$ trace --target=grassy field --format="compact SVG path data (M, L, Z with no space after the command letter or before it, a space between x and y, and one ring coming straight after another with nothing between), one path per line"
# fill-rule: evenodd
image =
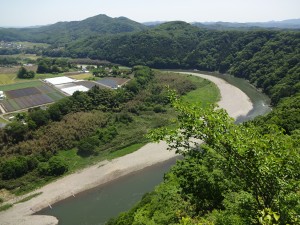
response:
M131 153L139 149L146 144L137 143L139 144L134 144L120 150L112 152L102 152L98 155L96 156L86 157L82 157L78 155L77 156L77 151L75 148L71 150L65 151L61 151L58 153L58 157L59 157L65 161L69 166L69 174L79 169L81 169L85 167L90 166L100 161L107 160L111 160Z
M15 74L0 74L0 86L3 85L11 84L16 83L16 81L17 75Z
M20 79L17 77L17 73L20 67L21 66L15 66L11 67L0 67L0 86L3 85L12 84L20 82L26 82L34 80L32 79ZM28 70L32 70L35 71L37 68L37 66L26 66L24 67ZM33 78L36 79L40 79L37 77Z
M194 83L196 83L198 87L197 89L188 93L187 95L183 96L183 101L194 104L199 104L199 103L203 106L208 105L206 104L216 103L219 99L220 101L220 92L216 85L213 83L207 80L198 77L192 76L187 77Z
M123 66L119 66L119 69L126 70L131 70L131 68L129 67Z
M0 90L2 91L6 91L18 89L30 87L34 87L41 86L43 83L41 81L35 80L29 80L28 82L18 83L13 84L5 85L0 86Z
M14 54L12 55L1 55L1 57L11 57L23 59L29 58L30 59L35 60L41 56L37 56L36 54Z
M34 78L35 79L44 79L58 77L64 76L64 74L62 73L58 74L47 73L43 74L36 74Z

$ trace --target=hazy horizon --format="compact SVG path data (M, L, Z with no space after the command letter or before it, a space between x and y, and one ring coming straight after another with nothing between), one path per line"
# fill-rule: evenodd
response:
M123 16L140 23L156 21L170 21L179 20L189 22L236 22L240 23L255 22L262 22L279 21L300 18L299 7L300 9L300 1L296 0L254 0L246 2L239 0L229 0L225 1L219 0L190 0L183 2L179 0L168 0L160 1L156 0L148 1L129 0L125 1L117 0L88 0L84 1L76 0L66 0L62 1L56 0L46 0L42 1L32 0L21 1L17 0L9 0L0 4L4 10L0 15L0 27L23 27L47 25L67 21L78 21L101 14L104 14L113 18Z

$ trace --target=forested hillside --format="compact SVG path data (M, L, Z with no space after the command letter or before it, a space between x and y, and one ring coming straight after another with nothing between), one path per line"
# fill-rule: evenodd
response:
M282 98L296 95L300 89L300 31L278 31L266 30L244 31L214 31L197 28L184 22L170 22L161 25L149 30L131 34L119 35L109 37L89 38L83 41L75 42L65 49L44 52L48 55L62 55L76 57L88 57L98 59L105 59L113 62L131 66L137 64L146 65L157 68L165 68L196 69L204 71L218 71L221 73L228 73L248 80L258 88L263 90L271 99L273 105L277 105ZM291 118L293 124L297 123L299 116ZM280 120L286 116L284 112L280 114ZM299 115L299 108L297 108L294 114Z
M51 25L44 26L36 28L12 28L6 29L4 28L0 29L0 40L5 41L27 41L34 42L47 43L52 44L56 46L63 46L68 43L75 40L97 35L104 35L122 33L130 32L139 31L147 29L147 27L124 17L114 18L109 17L105 15L99 15L92 17L88 18L82 21L61 22Z
M222 74L227 72L240 77L248 79L259 88L263 88L266 92L272 98L273 102L278 102L278 95L283 95L288 96L295 93L298 85L294 81L298 79L299 69L300 32L288 31L270 31L266 30L245 32L239 31L209 31L199 29L183 22L172 22L163 24L156 28L150 30L129 35L120 35L108 38L90 39L70 45L66 50L66 54L75 57L88 57L108 60L114 62L127 65L131 65L142 64L158 68L184 68L197 69L207 71L220 71ZM275 87L272 82L277 84Z

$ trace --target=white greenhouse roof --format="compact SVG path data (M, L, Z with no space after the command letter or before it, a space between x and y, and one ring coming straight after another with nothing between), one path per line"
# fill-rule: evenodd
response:
M74 92L78 91L87 92L89 89L87 87L80 85L72 87L70 87L61 89L61 90L69 95L73 95Z
M45 81L52 84L53 85L63 84L75 82L77 80L72 79L68 77L63 76L61 77L51 78L45 79Z

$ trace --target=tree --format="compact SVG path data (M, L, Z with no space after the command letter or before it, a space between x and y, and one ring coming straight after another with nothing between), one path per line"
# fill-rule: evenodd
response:
M23 78L24 76L27 72L26 68L25 67L21 67L18 72L18 78Z
M38 166L38 173L44 176L58 176L63 174L68 171L68 167L66 163L63 160L56 156L52 156L48 162L41 162Z
M58 157L55 156L51 158L48 163L49 163L49 168L51 176L52 175L58 176L63 174L68 171L68 167L66 163L61 159Z
M20 156L8 160L4 162L1 168L2 178L6 180L12 179L20 177L25 174L26 174L29 169L27 161L28 160L24 157Z
M274 212L279 212L281 223L291 223L300 210L296 202L300 200L299 194L294 195L299 189L300 167L299 148L294 140L289 136L284 134L274 126L270 126L267 133L262 133L260 129L251 124L243 125L236 125L224 110L215 110L213 106L205 108L184 105L173 93L170 100L179 113L178 120L178 126L174 129L161 128L151 133L150 137L154 140L163 140L167 141L170 149L176 149L177 152L190 157L200 157L199 163L203 164L203 160L208 158L211 165L215 169L222 171L227 179L237 180L242 190L247 192L253 195L258 209L263 210L270 208ZM188 190L197 197L200 194L197 188ZM204 142L197 151L196 146L199 146L200 141ZM199 179L188 179L191 182L197 181ZM289 199L293 194L293 201Z
M49 66L46 64L47 63L43 61L38 64L37 73L43 74L44 73L48 73L50 70Z
M29 113L29 118L39 127L48 123L50 116L48 111L40 109L36 110L34 110Z
M17 143L24 140L26 133L28 130L28 126L24 124L23 123L18 121L15 121L7 125L4 129L5 133L7 136L8 140L10 140L14 143Z
M33 71L26 71L28 70L24 67L21 67L18 72L18 74L17 72L18 78L25 79L27 79L34 78L35 74Z
M83 139L78 143L77 147L78 151L78 155L86 157L87 156L93 155L97 153L96 150L100 143L100 141L97 136L93 136L95 137L88 137L84 139Z

